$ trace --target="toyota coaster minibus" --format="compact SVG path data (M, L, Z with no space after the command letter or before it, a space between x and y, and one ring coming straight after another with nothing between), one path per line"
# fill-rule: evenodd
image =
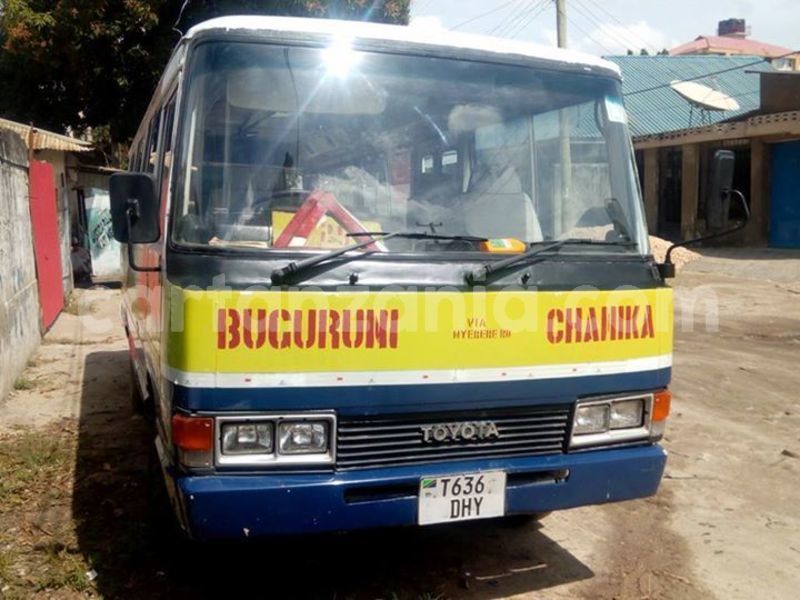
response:
M131 147L129 169L111 178L114 234L124 244L123 321L128 336L135 395L156 425L155 445L177 520L192 539L236 538L535 515L560 509L654 495L667 459L659 444L671 403L672 295L651 257L618 70L612 63L586 55L496 39L386 25L296 18L225 17L198 24L177 45Z

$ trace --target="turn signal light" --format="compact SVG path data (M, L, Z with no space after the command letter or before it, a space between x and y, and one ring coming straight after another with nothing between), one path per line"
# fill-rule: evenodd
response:
M652 421L656 422L666 420L670 413L672 393L668 390L663 390L654 394L652 413Z
M173 442L179 449L190 452L194 452L211 451L213 448L214 436L213 418L207 417L195 417L178 414L172 416L172 430Z

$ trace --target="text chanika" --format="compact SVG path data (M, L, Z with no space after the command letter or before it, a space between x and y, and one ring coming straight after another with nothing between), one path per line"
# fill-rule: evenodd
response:
M618 306L559 308L550 309L547 314L547 340L553 344L627 340L649 338L655 338L652 305L622 305Z

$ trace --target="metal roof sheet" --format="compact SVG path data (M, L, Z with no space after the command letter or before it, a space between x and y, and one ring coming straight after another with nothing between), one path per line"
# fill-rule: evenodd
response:
M621 68L623 76L623 94L628 115L631 133L634 137L656 134L720 122L750 113L760 107L760 78L757 72L774 70L770 64L756 56L724 56L702 55L660 56L635 56L606 57ZM732 97L740 104L738 111L708 111L705 121L701 121L701 116L697 108L690 123L690 104L668 86L674 80L691 80L707 85Z
M773 58L794 53L791 49L748 38L739 38L727 36L699 36L695 39L669 50L670 55L688 54L712 50L722 50L742 54L762 56Z
M18 134L29 147L32 150L50 150L70 152L79 152L90 151L92 147L91 143L66 136L45 130L39 129L33 126L24 124L1 118L0 119L0 128L12 131Z

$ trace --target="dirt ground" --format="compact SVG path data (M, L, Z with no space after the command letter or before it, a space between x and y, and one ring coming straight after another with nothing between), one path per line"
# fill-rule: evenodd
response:
M797 598L800 581L800 337L800 252L708 251L675 279L676 311L673 412L664 443L671 455L660 491L654 498L554 513L540 523L517 528L495 522L268 541L255 544L189 547L178 545L154 528L146 484L148 429L128 408L126 346L118 322L118 292L107 288L80 292L73 314L63 314L0 412L0 597L206 597L244 593L254 597L369 598L681 598Z

